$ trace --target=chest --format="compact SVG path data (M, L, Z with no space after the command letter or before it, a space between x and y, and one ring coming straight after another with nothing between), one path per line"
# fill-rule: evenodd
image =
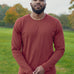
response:
M22 32L22 37L26 36L24 37L28 36L30 37L34 36L38 36L36 35L44 37L46 37L44 36L51 37L49 36L53 37L55 33L55 25L51 23L45 22L39 22L35 23L31 22L32 23L26 22L28 23L24 24Z

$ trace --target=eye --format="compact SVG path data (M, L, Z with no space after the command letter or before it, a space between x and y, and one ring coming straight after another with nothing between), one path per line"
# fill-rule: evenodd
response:
M32 1L36 1L38 0L34 0Z

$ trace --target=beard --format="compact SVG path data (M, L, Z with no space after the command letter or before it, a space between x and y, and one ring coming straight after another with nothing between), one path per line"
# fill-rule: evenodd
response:
M36 14L40 14L45 10L46 6L45 6L42 8L38 10L36 10L32 5L31 7L34 13L35 11Z

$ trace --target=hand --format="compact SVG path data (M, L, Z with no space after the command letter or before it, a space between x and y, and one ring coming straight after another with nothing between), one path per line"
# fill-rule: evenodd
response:
M43 67L41 65L37 67L33 73L34 74L44 74L45 71Z

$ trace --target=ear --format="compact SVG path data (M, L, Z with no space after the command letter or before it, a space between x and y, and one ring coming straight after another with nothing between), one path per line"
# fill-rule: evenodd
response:
M32 5L32 3L29 4Z
M45 1L44 5L46 6L47 4Z
M47 3L44 4L47 5Z

